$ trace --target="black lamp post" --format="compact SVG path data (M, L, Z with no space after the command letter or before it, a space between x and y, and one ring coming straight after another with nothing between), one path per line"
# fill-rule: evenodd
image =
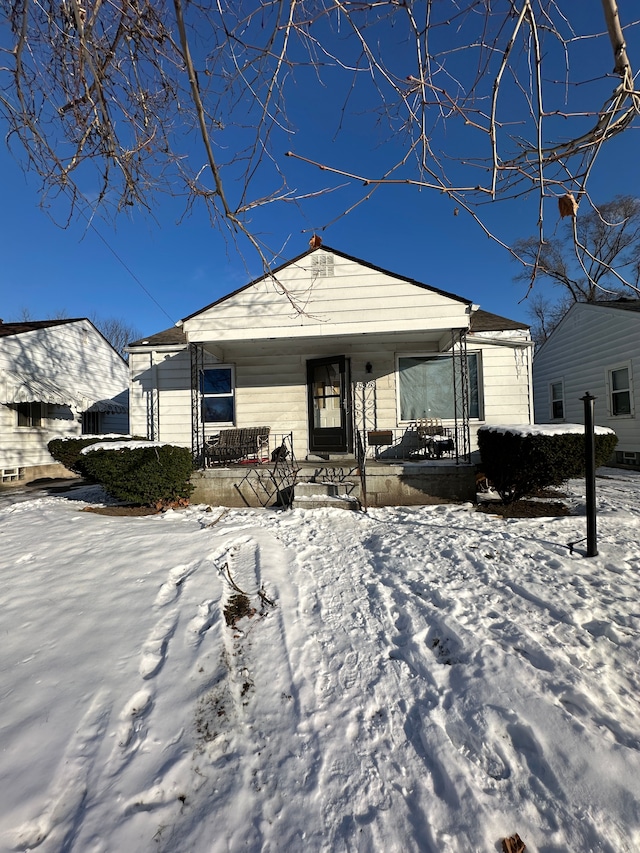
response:
M596 398L587 391L581 399L584 405L585 455L586 501L587 543L587 557L597 556L596 527L595 484L595 448L594 425L594 405Z

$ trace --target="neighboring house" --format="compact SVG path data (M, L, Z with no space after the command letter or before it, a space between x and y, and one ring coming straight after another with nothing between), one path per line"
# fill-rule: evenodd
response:
M470 300L387 271L326 246L314 248L177 323L175 327L131 344L131 430L136 434L191 447L197 461L209 436L227 427L269 426L272 452L282 436L291 434L296 460L335 461L348 460L373 431L391 431L396 443L422 419L438 419L451 437L449 459L468 462L476 447L477 427L489 423L528 423L532 422L531 343L528 325L481 311ZM399 457L388 449L379 456Z
M128 394L129 374L128 365L88 319L67 319L10 323L0 322L0 472L4 483L62 475L67 470L54 462L47 449L48 442L55 437L77 436L81 434L128 433Z
M640 467L640 419L637 413L637 392L634 388L634 377L640 377L640 300L621 299L616 301L574 304L535 356L533 367L535 422L540 423L584 423L584 403L582 399L587 392L596 397L594 408L595 424L615 430L619 440L613 463Z

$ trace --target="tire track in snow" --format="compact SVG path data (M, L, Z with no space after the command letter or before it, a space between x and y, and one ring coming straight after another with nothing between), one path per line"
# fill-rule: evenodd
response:
M12 833L11 845L14 850L38 850L44 853L58 853L62 850L70 849L82 823L94 765L105 731L110 711L110 707L105 692L98 690L69 743L55 777L50 785L47 805L39 817L22 825Z
M442 611L439 630L452 630L459 639L461 626L469 631L473 649L482 648L468 660L478 671L480 679L454 665L442 682L442 700L432 714L461 757L478 768L472 783L481 809L483 795L497 785L505 802L512 801L514 812L536 809L535 822L551 834L561 825L587 849L599 843L601 816L577 814L564 793L568 784L564 777L576 774L569 757L550 752L536 736L538 717L542 731L553 714L560 742L568 746L576 737L576 727L560 703L531 708L538 696L559 693L553 686L565 679L565 685L584 681L580 650L592 644L591 630L614 641L606 653L615 655L615 643L620 633L596 622L585 623L576 613L571 593L566 599L550 599L550 590L557 594L558 544L530 536L519 538L505 531L503 552L482 551L480 531L467 538L465 517L450 512L448 531L436 523L426 530L428 580L406 577L387 581L390 589L412 590L427 601L426 613L435 605ZM501 660L518 655L529 668L520 681L531 686L529 699L514 694L511 684L500 675ZM537 642L530 640L526 626L532 621L537 636L559 634L566 645L566 666L557 667L564 654L555 654L553 660ZM446 746L438 726L427 726L424 745L424 760L433 761ZM627 748L637 749L637 739L621 726L610 725L613 718L588 721L595 726L606 726L616 740ZM504 688L497 696L484 696L482 668L494 671L489 681ZM387 551L395 553L405 547L391 528L384 536ZM524 789L530 787L538 793L534 804L522 802L518 780L525 777ZM594 689L606 689L616 677L610 673ZM468 791L470 786L464 779L456 781L456 790ZM443 767L456 767L455 756L450 754ZM414 534L419 538L423 520L413 524ZM437 511L424 510L416 515L437 516ZM485 733L481 738L468 736L469 731ZM403 528L403 537L411 536L410 525ZM461 771L469 775L470 765L461 764ZM594 781L575 780L575 784L598 784ZM541 521L541 532L554 524ZM449 790L442 781L435 792ZM413 714L417 731L420 714ZM603 658L593 669L607 665ZM566 586L569 590L574 577L569 576ZM579 700L578 713L587 707ZM455 536L455 549L447 543ZM590 651L589 660L597 660Z
M287 516L269 520L277 535L292 548L297 548L296 573L300 578L300 617L309 628L297 628L308 638L298 653L295 670L302 682L305 673L314 675L301 689L301 713L310 708L307 730L319 758L311 791L322 810L323 836L304 839L311 849L326 851L349 849L365 851L373 850L436 851L440 848L425 821L416 835L412 826L421 820L414 803L420 800L411 789L424 772L407 742L404 726L406 704L415 700L410 683L399 677L389 655L388 627L377 596L368 594L372 584L371 559L361 543L371 532L371 521L365 516L354 516L347 544L332 535L333 510L319 510L305 513L304 549L299 550L299 529L289 539ZM370 638L370 655L359 657L363 631ZM295 513L290 517L295 528L298 524ZM360 586L361 594L353 593Z
M204 601L189 622L186 639L193 650L206 631L207 645L218 651L215 666L204 665L209 673L206 686L194 696L194 728L191 734L193 748L181 767L171 765L153 788L130 797L127 807L132 814L141 809L158 810L158 817L171 807L169 791L174 791L172 819L162 818L165 829L157 839L157 850L208 848L212 851L234 849L285 849L287 840L281 836L277 825L300 827L300 838L291 837L288 849L296 849L304 832L304 814L298 811L297 822L287 812L293 808L289 790L280 787L280 776L285 780L298 773L303 791L307 765L316 760L294 736L299 720L298 692L289 668L290 651L282 615L281 593L272 579L277 565L287 559L283 549L258 527L253 530L245 525L243 535L226 535L226 544L208 556L222 585L214 610ZM218 801L226 803L226 836L211 835L210 816ZM248 616L234 608L234 598L245 593L250 606ZM175 805L177 778L181 774L185 798L178 811ZM263 587L275 606L267 605L259 594ZM222 617L226 609L229 623Z

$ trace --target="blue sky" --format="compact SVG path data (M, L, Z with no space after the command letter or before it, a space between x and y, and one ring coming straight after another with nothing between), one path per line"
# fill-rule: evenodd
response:
M35 320L64 312L68 316L121 317L145 335L158 331L245 283L261 272L259 259L249 251L240 256L234 246L213 229L204 210L196 208L184 218L180 201L163 196L151 215L135 211L112 224L96 219L94 231L80 219L61 229L39 205L39 183L34 175L25 175L3 144L0 148L0 181L4 203L0 208L0 316L6 321L19 319L24 310ZM519 269L504 250L486 237L464 211L454 217L454 203L438 194L405 186L380 187L366 202L322 231L323 243L384 268L474 300L485 309L517 320L527 320L526 286L512 280ZM353 190L333 193L302 208L290 205L256 213L255 226L263 241L289 259L306 250L311 232L321 227L354 198ZM637 129L606 144L590 182L591 195L595 202L605 202L617 194L640 195L640 172ZM355 111L348 132L336 143L327 135L317 146L323 156L357 164L363 171L375 168L380 150L370 135L359 130ZM486 207L486 218L509 241L535 234L537 214L536 201L496 202ZM323 102L309 108L308 120L292 142L305 151L303 143L333 111L330 91ZM282 161L296 187L322 186L323 175L287 158ZM558 216L548 207L547 230L552 233ZM52 209L60 222L62 211Z

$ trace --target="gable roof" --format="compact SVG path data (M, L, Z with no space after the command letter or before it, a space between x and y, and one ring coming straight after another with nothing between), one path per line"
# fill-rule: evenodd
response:
M622 297L616 300L612 300L592 302L573 302L562 318L549 335L536 349L534 357L534 363L540 360L540 355L556 345L556 341L563 338L563 330L571 317L577 312L597 312L601 315L600 319L605 320L601 309L610 309L625 312L629 315L626 325L629 332L636 333L636 329L630 327L635 325L635 318L640 319L640 299L631 299Z
M330 253L344 259L358 264L366 268L389 276L396 279L469 306L473 304L470 299L431 286L411 278L390 271L369 262L322 244L309 249L291 260L285 262L276 268L264 273L247 284L205 306L197 311L183 318L181 322L186 322L216 306L220 305L268 278L277 277L278 273L287 268L298 264L305 258L319 251Z
M0 337L6 337L20 334L54 326L79 322L87 318L77 318L73 319L59 319L36 321L29 321L6 323L0 320Z
M121 362L126 365L126 360L107 338L95 325L90 319L81 317L82 318L75 318L55 319L35 321L27 321L11 323L5 323L0 319L0 338L8 338L40 330L66 325L71 325L80 323L88 325L94 334L98 336L113 352ZM9 342L6 346L10 346Z

